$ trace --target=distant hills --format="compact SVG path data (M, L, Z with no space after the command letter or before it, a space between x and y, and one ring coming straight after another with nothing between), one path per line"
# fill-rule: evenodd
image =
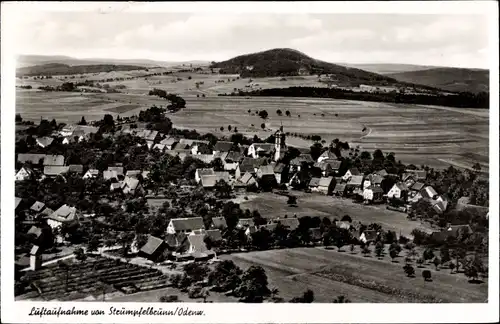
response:
M220 69L220 73L231 74L239 74L243 77L268 77L285 76L331 74L335 82L342 83L386 84L395 84L399 82L393 78L355 68L347 67L340 65L326 62L312 58L303 53L296 50L284 48L278 48L261 52L238 56L223 62L217 62L211 65L211 67Z
M397 64L387 63L359 64L341 63L337 63L337 64L348 67L361 69L367 71L379 74L389 74L402 72L406 72L426 70L435 68L439 68L436 66L417 65L411 64Z
M73 66L65 64L55 63L50 63L48 64L36 65L34 66L19 68L16 73L19 76L28 76L51 75L67 75L89 73L96 73L116 71L120 71L143 70L148 69L144 66L124 65L99 64L91 65L75 65Z
M457 68L432 68L418 71L411 71L388 74L386 75L399 81L404 82L415 83L437 88L453 92L470 92L474 93L483 92L489 92L489 70Z

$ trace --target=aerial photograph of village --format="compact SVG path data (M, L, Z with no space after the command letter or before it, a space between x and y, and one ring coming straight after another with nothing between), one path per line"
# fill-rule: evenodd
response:
M24 17L26 31L20 39L16 70L15 157L15 301L258 303L488 303L489 193L489 83L487 22L479 15L347 14L248 14L219 16L193 13L139 13L45 12Z

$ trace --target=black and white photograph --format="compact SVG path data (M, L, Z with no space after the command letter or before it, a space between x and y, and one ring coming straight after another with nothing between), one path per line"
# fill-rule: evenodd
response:
M480 314L498 318L498 34L498 10L496 2L463 2L445 4L431 12L384 10L363 11L322 9L316 2L308 13L306 4L282 3L258 3L252 12L250 3L184 3L182 11L159 3L62 3L45 7L41 2L2 4L2 74L2 298L8 290L10 305L25 305L17 316L2 306L2 315L29 321L62 322L111 321L128 316L127 322L207 322L211 307L233 308L233 324L271 320L272 315L236 312L236 305L263 304L270 313L271 304L287 304L289 312L283 321L293 321L293 310L308 304L338 307L332 304L359 304L359 312L371 304L459 304L456 311L475 304L488 310ZM250 10L227 11L240 5ZM370 313L355 315L369 321ZM4 18L12 23L6 32ZM434 323L446 320L444 312ZM212 311L210 322L219 316Z

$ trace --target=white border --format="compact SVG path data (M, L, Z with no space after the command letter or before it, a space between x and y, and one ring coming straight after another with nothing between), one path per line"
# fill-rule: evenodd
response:
M2 135L2 169L2 200L1 234L2 247L2 322L13 323L64 323L68 322L85 323L133 323L137 322L158 323L260 323L343 323L347 322L384 323L429 323L446 322L451 323L496 322L499 317L498 306L499 302L498 269L499 252L498 187L499 172L498 73L498 9L496 1L473 1L415 2L365 2L361 3L345 2L296 2L289 4L276 2L206 3L136 3L12 2L2 3L1 17L2 35L1 97ZM27 316L32 306L59 307L62 303L15 302L12 283L14 254L12 249L14 238L13 231L13 198L14 141L15 87L15 59L14 55L16 18L28 11L87 11L168 12L194 12L217 13L241 12L304 13L409 13L484 14L488 16L491 24L490 35L490 108L490 215L489 303L485 304L353 304L262 304L258 305L236 304L146 304L166 308L179 306L205 311L206 316L145 317L135 318L125 316L113 317L47 317L41 318ZM112 306L120 307L124 304L82 303L71 302L64 305L88 309L102 309L107 311ZM140 303L124 303L128 308L146 306Z

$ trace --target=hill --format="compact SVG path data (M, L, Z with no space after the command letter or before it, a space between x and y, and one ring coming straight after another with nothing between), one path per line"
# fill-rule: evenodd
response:
M471 93L485 92L489 91L489 70L457 68L434 68L420 71L412 71L388 74L388 76L402 82L406 82L420 84L445 90L455 92L473 92Z
M389 77L366 71L360 69L347 67L318 60L310 57L303 53L296 50L283 48L279 48L256 53L238 56L223 62L217 62L211 65L211 67L220 69L220 73L231 74L239 74L243 77L266 77L327 74L331 75L331 79L338 84L375 84L379 85L384 84L396 84L398 81Z
M27 76L50 75L67 75L89 73L96 73L116 71L147 70L147 68L143 66L127 65L98 64L94 65L77 65L71 66L66 64L54 63L48 63L50 64L37 65L28 67L18 68L16 74L19 76Z
M434 66L430 66L409 64L375 63L359 64L339 63L337 64L348 67L361 69L367 71L379 74L389 74L402 72L406 72L427 70L439 67Z

